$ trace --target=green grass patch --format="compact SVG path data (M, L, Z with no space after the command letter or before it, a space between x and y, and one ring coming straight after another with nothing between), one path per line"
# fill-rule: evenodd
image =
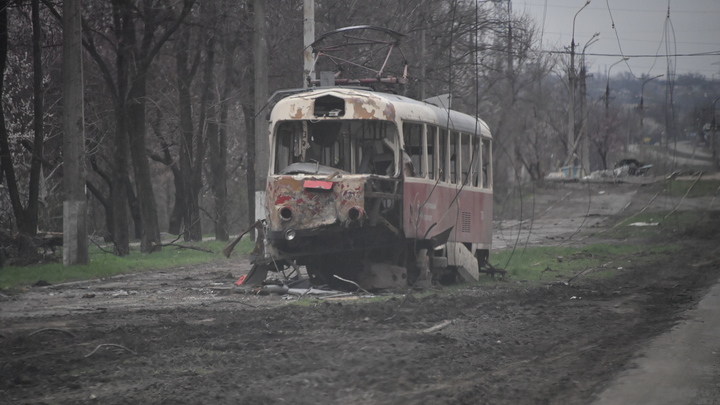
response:
M685 196L686 192L688 198L711 196L717 195L720 188L720 180L703 180L702 179L696 182L693 180L683 180L681 181L677 180L669 182L666 189L669 194L675 196Z
M707 218L705 213L696 211L677 211L672 213L668 212L644 212L634 216L626 218L615 224L613 228L603 234L607 237L619 239L660 236L661 235L666 236L672 234L683 234L687 229L695 227L705 222Z
M76 280L100 278L127 273L192 265L223 259L222 250L227 243L216 241L205 241L192 243L177 243L183 245L197 247L212 251L212 253L191 249L185 249L172 246L164 247L162 251L149 254L141 253L137 247L131 248L130 254L122 257L107 253L94 246L89 249L90 264L86 265L63 266L62 263L51 263L20 267L14 266L8 266L0 268L0 289L7 289L30 285L42 280L52 284ZM235 248L232 254L243 254L251 252L254 244L248 238L244 238Z
M674 245L661 245L643 246L628 244L603 244L591 244L582 249L574 247L531 247L494 253L489 261L496 267L505 269L510 279L529 281L543 281L566 280L586 269L593 269L585 277L602 277L612 275L618 268L635 265L654 260L660 255L667 254L680 249Z

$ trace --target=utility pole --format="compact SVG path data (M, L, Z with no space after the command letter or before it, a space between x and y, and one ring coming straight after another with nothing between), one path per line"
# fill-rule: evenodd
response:
M650 81L658 78L664 76L664 74L661 74L647 79L642 83L641 90L641 97L639 106L641 119L640 122L640 143L642 144L644 141L644 88L646 84Z
M315 79L315 77L308 77L313 69L313 59L312 50L310 46L314 41L315 36L314 27L315 29L314 12L314 0L304 0L303 12L304 16L303 32L304 46L303 56L304 60L303 88L307 88L309 86L308 79Z
M614 63L607 69L606 76L605 104L605 136L608 137L609 135L609 105L610 89L609 84L611 72L612 68L619 63L625 61L629 59L629 57L625 57L620 60ZM625 144L626 150L629 145L629 133L628 135L626 145Z
M63 178L65 197L63 204L63 265L89 264L88 241L86 224L87 210L87 202L85 192L86 176L83 96L82 34L81 27L80 0L65 0L63 7L63 66L62 70L63 82Z
M606 76L607 82L606 80L605 101L605 115L606 121L608 120L609 116L609 103L610 89L609 85L611 70L614 66L621 62L626 61L630 58L629 57L625 57L620 60L614 63L608 68Z
M581 162L582 168L586 175L590 174L589 144L588 139L588 135L586 129L586 119L587 115L586 98L586 77L587 77L584 53L583 51L580 70L580 88L581 124L579 137L581 137Z
M580 91L581 97L580 101L581 109L581 124L579 136L581 143L581 165L586 174L590 174L589 143L589 135L587 135L586 126L587 111L586 110L586 80L587 76L585 58L585 52L588 47L598 40L599 33L595 33L585 45L582 52L580 73L581 77L580 84Z
M268 170L269 150L268 127L264 109L268 100L268 65L267 28L266 23L265 0L254 0L253 4L255 33L254 38L254 134L255 141L254 151L250 150L255 155L254 164L255 175L254 180L255 198L253 206L255 219L265 219L264 205L265 189Z
M578 14L586 7L590 4L590 0L587 0L584 6L579 9L574 16L573 21L572 35L570 51L570 65L568 70L569 92L568 124L567 137L567 152L568 156L567 161L574 167L574 161L573 157L574 153L575 137L575 116L574 112L575 106L575 45L575 40L574 36L576 19Z

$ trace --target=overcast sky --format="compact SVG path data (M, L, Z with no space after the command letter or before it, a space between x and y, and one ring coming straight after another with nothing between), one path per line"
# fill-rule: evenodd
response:
M590 72L606 71L609 66L622 59L621 55L631 56L626 65L621 62L612 68L611 74L631 70L636 76L666 74L667 64L666 53L682 55L715 52L710 56L677 56L672 59L677 74L698 73L715 80L720 80L720 0L591 0L590 4L577 14L575 21L576 53L580 53L595 32L599 32L599 40L585 49ZM526 13L534 18L543 33L543 48L547 50L568 48L571 42L574 16L585 4L587 0L513 0L512 7L514 14ZM610 54L615 56L595 56L590 54ZM670 19L666 17L670 5Z

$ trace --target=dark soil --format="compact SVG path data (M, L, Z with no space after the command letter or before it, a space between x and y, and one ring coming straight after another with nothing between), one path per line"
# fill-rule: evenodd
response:
M288 305L276 297L257 298L250 307L245 295L229 294L216 301L198 301L196 305L121 307L83 312L61 311L48 315L0 317L0 403L87 403L110 404L141 403L193 404L197 403L290 404L588 404L650 339L670 329L685 311L693 307L720 275L718 221L706 221L683 234L665 237L681 239L685 249L634 263L632 259L613 278L579 277L567 285L563 283L532 285L513 279L422 294L397 294L383 300L310 300ZM661 235L649 240L631 241L640 245L664 242Z

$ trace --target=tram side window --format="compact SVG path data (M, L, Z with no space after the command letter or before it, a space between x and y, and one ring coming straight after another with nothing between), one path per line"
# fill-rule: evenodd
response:
M450 138L450 177L449 181L453 183L458 183L459 181L458 177L460 162L460 156L458 148L459 142L459 132L452 132Z
M439 134L438 151L438 177L439 181L447 181L448 177L447 172L448 170L446 165L448 154L447 155L448 150L447 146L448 138L448 130L440 130Z
M428 178L432 180L436 180L437 166L438 168L437 157L438 156L437 149L437 140L438 128L434 126L428 126L427 131L427 146L428 160L427 158L428 166Z
M482 187L487 188L492 188L492 156L491 143L489 139L483 139L482 142Z
M426 171L424 167L422 142L423 128L423 124L405 123L403 126L403 135L405 147L404 152L408 155L403 157L403 168L405 176L414 177L424 177ZM409 157L409 162L404 161Z
M462 184L471 185L470 179L471 165L472 159L471 136L465 133L461 133L460 136L460 170L461 176L460 181Z
M479 175L482 171L482 158L480 152L481 139L477 137L472 137L472 156L471 181L471 185L475 187L481 187L480 180L480 175Z
M353 160L355 163L354 173L386 175L394 175L396 167L394 147L398 141L398 134L397 127L388 122L366 121L352 121L355 125L351 131L353 145Z

